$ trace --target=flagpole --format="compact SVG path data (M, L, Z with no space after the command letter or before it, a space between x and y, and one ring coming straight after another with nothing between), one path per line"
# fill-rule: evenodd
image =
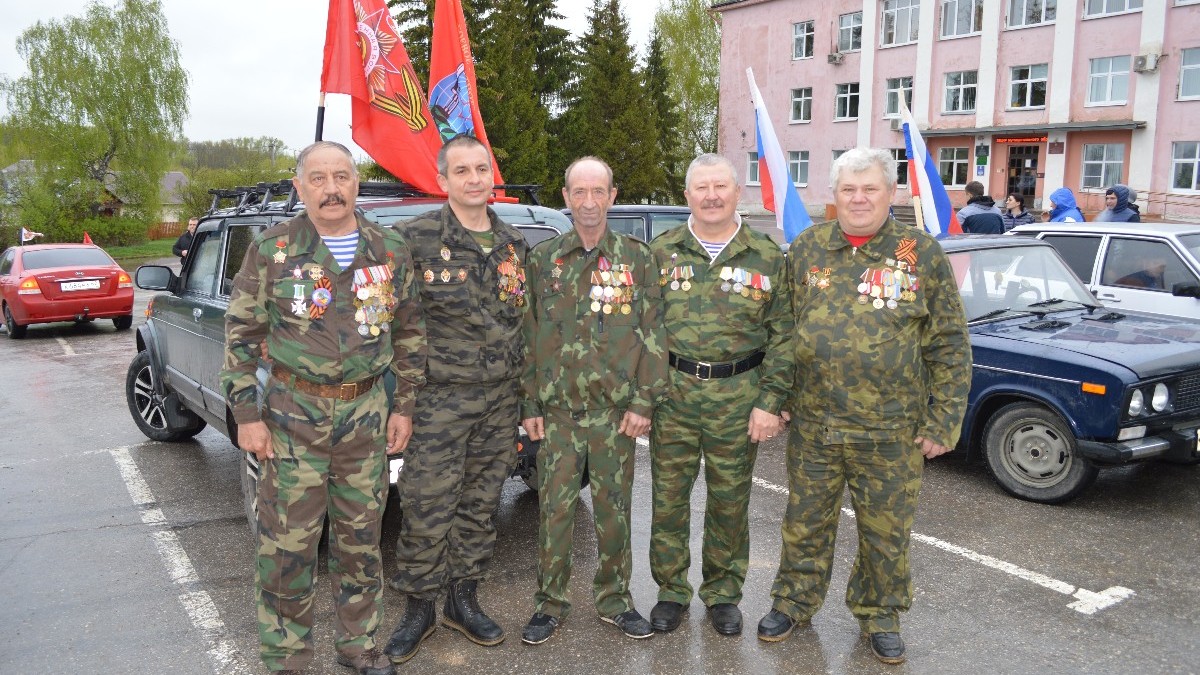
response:
M316 126L315 137L314 141L322 141L325 109L325 92L321 92L318 105Z

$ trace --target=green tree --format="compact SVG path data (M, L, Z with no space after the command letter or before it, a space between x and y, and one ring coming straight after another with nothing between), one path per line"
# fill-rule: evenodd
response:
M677 104L671 92L670 75L665 67L661 37L655 29L651 34L646 57L645 74L647 94L655 111L658 135L658 149L661 154L665 181L664 190L651 195L652 202L668 204L677 203L681 198L687 161L682 149L679 131L680 117Z
M434 0L387 0L387 7L392 11L392 15L401 31L401 37L419 81L428 84L431 49L432 23ZM423 85L428 95L428 87ZM464 6L464 16L467 10Z
M64 209L85 209L70 215L77 218L100 215L113 197L120 198L130 228L142 227L156 219L161 202L159 182L174 152L188 108L187 75L180 64L177 44L170 38L161 5L157 0L124 0L115 8L95 2L88 6L84 15L38 23L25 30L17 40L17 51L27 64L29 75L0 83L0 88L7 96L11 122L27 140L31 157L38 166L39 194L78 194L81 198L62 201Z
M295 156L280 139L269 137L243 138L190 142L186 143L187 153L180 162L184 169L212 169L251 168L255 170L268 171L275 168L288 169L293 166Z
M678 106L680 118L679 131L682 137L682 151L685 157L716 150L720 52L721 47L719 28L709 13L710 0L667 0L666 6L659 9L656 15L654 31L661 37L664 63L668 73L671 93Z

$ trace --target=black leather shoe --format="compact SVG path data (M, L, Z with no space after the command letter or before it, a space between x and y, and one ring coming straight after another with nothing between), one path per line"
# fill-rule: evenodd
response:
M792 618L776 609L772 609L769 613L762 618L758 625L757 633L760 640L771 642L783 641L790 635L796 624Z
M396 671L390 659L378 647L365 651L354 657L349 657L339 653L336 658L336 662L340 665L356 669L359 675L395 675Z
M683 614L687 613L688 608L680 603L671 601L659 601L652 610L650 616L650 622L653 630L661 632L670 632L676 630L681 624Z
M441 620L442 625L458 630L473 642L485 646L499 645L505 638L503 630L489 617L483 612L478 603L476 595L477 581L470 580L451 585L447 595Z
M886 664L899 664L905 662L905 644L898 632L876 632L868 635L872 653L880 661Z
M383 651L394 664L404 663L415 655L420 645L435 629L435 614L433 601L421 599L409 596L406 610Z
M737 606L731 603L719 603L710 606L708 610L713 627L719 633L723 635L737 635L741 633L743 623L742 614Z
M540 613L535 613L523 630L522 635L522 642L526 644L534 645L546 642L554 633L559 623L559 618Z
M635 608L611 617L600 616L601 620L619 627L627 636L636 639L651 638L655 634L650 624Z

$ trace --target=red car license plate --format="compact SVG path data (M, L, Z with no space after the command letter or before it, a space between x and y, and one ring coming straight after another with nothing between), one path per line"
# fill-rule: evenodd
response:
M77 281L61 282L61 291L67 291L92 290L98 290L100 287L100 280L85 280L83 281Z

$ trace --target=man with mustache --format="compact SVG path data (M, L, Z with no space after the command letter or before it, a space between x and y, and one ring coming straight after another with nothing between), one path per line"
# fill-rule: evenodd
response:
M410 440L415 394L425 380L425 334L409 248L397 232L379 227L354 212L359 180L349 150L337 143L317 142L300 152L293 184L306 208L300 215L262 231L249 247L234 284L226 321L226 350L221 382L236 424L238 447L255 454L260 465L256 591L261 658L270 671L298 673L312 660L313 588L323 521L329 521L329 569L334 593L336 661L364 675L390 675L395 668L374 640L383 612L380 530L388 483L386 455L401 452ZM265 345L273 365L259 402L256 372ZM383 375L390 369L397 382L390 408Z

